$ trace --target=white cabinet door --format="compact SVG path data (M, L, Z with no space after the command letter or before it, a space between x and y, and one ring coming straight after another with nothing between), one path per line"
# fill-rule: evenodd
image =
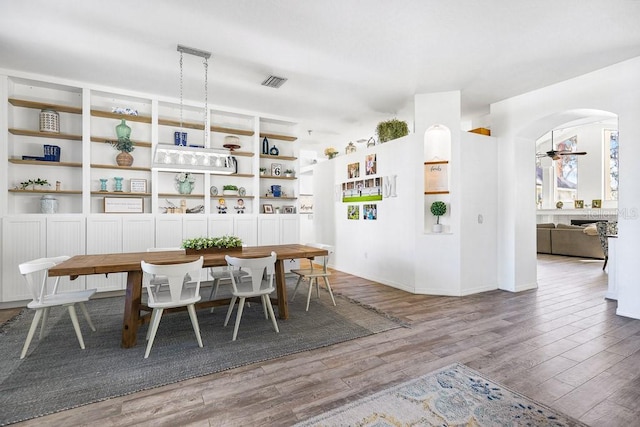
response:
M2 221L2 287L1 300L5 302L9 301L32 300L31 296L27 289L26 284L18 269L20 263L46 256L46 224L45 217L41 215L22 215L18 217L4 217Z
M196 214L188 215L188 214L183 217L183 239L195 238L200 237L204 237L208 235L208 229L207 218L203 215Z
M258 218L258 245L276 245L280 243L280 223L278 215L260 215Z
M180 247L183 241L182 218L180 215L170 214L156 216L155 239L155 247L164 248Z
M119 215L96 215L87 217L87 254L117 253L121 253L123 248L122 239L122 217ZM113 273L105 277L105 275L95 275L87 276L87 289L98 289L98 291L105 291L120 290L125 288L126 280L126 273Z
M234 229L234 219L235 215L212 215L209 219L209 237L218 237L226 235L236 235Z
M46 219L46 257L85 255L85 242L86 228L85 217L80 215L48 215ZM66 276L60 278L59 287L61 291L80 290L84 290L86 281L84 275L73 280Z
M122 225L123 231L123 252L143 252L150 248L155 247L155 220L153 216L149 215L130 215L122 217L123 221Z
M279 215L280 223L280 244L299 244L299 220L298 215Z
M234 235L238 237L243 241L243 245L250 246L257 246L258 239L257 238L258 230L257 221L257 217L252 215L235 215L235 224Z

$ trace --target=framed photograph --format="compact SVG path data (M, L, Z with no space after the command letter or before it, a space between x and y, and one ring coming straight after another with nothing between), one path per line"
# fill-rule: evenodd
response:
M269 204L264 204L263 207L263 213L268 214L273 214L274 212L273 205Z
M144 198L140 197L104 197L104 213L144 213Z
M377 161L376 154L370 154L365 157L365 167L366 175L375 175L377 172Z
M448 161L434 161L432 162L424 162L424 194L449 194L448 183Z
M272 176L276 176L278 177L282 175L282 164L276 163L272 163L271 166L271 174Z
M574 206L576 209L580 209L584 208L584 200L575 200L574 202Z
M602 206L602 200L600 199L593 199L592 202L592 207L595 208L601 208Z
M145 179L130 179L130 192L135 193L147 193L147 180Z
M286 214L294 214L295 212L295 207L293 206L283 206L283 213Z
M347 165L348 178L350 179L355 178L359 178L360 174L359 169L359 162L355 162L357 163L352 163Z
M366 220L377 220L377 205L375 204L366 204L364 205L363 206L363 219Z
M350 220L358 220L360 217L360 206L358 205L348 205L347 208L347 219Z

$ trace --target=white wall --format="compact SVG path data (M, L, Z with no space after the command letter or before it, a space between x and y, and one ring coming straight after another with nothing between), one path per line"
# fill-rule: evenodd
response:
M617 114L619 118L620 154L619 226L618 255L619 288L618 313L629 317L640 318L640 288L636 279L640 276L640 265L637 261L638 245L640 238L640 222L637 217L640 204L640 169L638 165L640 157L640 100L640 57L563 82L491 105L492 133L499 138L499 229L498 250L500 262L499 271L500 288L515 291L534 287L536 278L534 174L531 169L534 156L534 140L546 131L567 121L566 112L578 114L583 109L597 109Z

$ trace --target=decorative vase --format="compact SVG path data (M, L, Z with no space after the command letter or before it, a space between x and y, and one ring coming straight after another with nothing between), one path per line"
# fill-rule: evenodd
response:
M40 205L41 213L50 214L57 213L58 209L58 200L51 195L43 195L40 200Z
M121 151L116 157L116 161L118 166L124 166L128 167L132 165L134 159L132 155L131 154L127 152Z
M101 178L103 179L99 179L100 181L100 191L102 192L106 192L107 190L107 179Z
M178 180L177 184L178 188L178 192L181 194L191 194L194 184L188 181L189 180L184 180L186 181L180 182Z
M118 139L122 139L129 138L131 133L131 129L126 123L125 119L121 119L121 123L120 124L116 126L116 132Z
M114 177L115 183L115 192L122 192L122 185L123 177Z
M268 139L265 137L262 142L262 154L268 155L269 153L269 146Z

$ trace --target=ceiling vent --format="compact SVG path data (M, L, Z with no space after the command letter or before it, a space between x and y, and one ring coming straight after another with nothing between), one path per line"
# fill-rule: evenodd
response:
M284 84L288 79L286 78L271 75L261 83L263 84L261 85L274 88L278 88Z

